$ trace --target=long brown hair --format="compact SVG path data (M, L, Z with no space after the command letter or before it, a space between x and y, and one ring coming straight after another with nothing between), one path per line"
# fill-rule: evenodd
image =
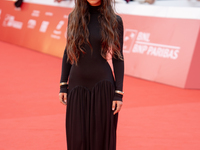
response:
M68 59L73 65L73 63L77 64L77 62L79 59L81 53L85 53L84 49L83 48L83 44L89 44L91 48L92 49L91 45L89 41L89 31L87 26L90 20L89 7L89 3L85 0L75 0L75 7L71 13L69 17L67 33L67 49ZM116 58L123 59L121 54L120 51L120 47L118 31L118 25L117 16L114 11L112 7L112 0L101 0L100 13L99 20L101 24L101 29L102 41L101 39L102 45L101 50L101 54L104 59L106 59L107 53L111 53L114 58Z

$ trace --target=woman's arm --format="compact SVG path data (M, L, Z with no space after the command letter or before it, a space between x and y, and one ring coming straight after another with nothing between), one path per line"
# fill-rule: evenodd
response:
M62 65L62 69L60 83L67 83L68 81L68 79L71 67L71 63L68 61L66 60L68 59L67 52L66 53L67 46L66 46L63 56ZM60 88L60 92L63 93L67 93L68 89L67 91L68 87L68 85L64 84L65 85L61 85Z
M122 60L116 57L112 59L114 72L115 76L115 90L122 91L123 91L123 86L124 70L124 60ZM119 35L120 49L121 47L120 51L123 59L123 29L124 31L123 27L123 23L122 20L120 16L117 16L118 22L118 33ZM117 101L122 101L122 98L124 96L118 93L115 93L114 100Z
M60 83L60 88L59 99L62 104L67 105L67 101L68 85L66 83L68 82L69 72L70 74L71 65L67 60L68 57L67 56L66 50L67 46L66 46L63 57L62 64L62 69Z
M67 50L67 45L66 47L63 55L62 64L62 69L60 83L60 89L59 98L60 102L66 105L67 103L67 98L68 88L68 84L67 84L70 71L71 67L71 63L68 61ZM68 18L68 26L69 24L69 16Z
M115 76L115 90L120 91L122 92L123 90L123 86L124 70L124 60L122 60L116 57L112 59L113 63L113 67ZM121 108L123 103L122 100L123 95L121 92L120 94L115 92L115 94L112 104L112 110L114 111L113 113L114 115L119 112ZM120 48L120 51L123 59L123 29L124 31L123 27L123 23L122 20L120 16L117 16L118 22L118 30L120 46L121 50Z

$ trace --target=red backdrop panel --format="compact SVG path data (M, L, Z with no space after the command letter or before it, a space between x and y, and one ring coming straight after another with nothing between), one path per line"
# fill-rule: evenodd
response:
M169 18L147 17L141 16L123 15L124 24L125 28L124 39L125 70L125 73L129 75L149 80L180 87L184 88L191 62L195 47L196 41L198 35L200 20L176 19Z
M193 54L193 58L191 63L190 65L190 69L188 73L187 82L186 80L185 88L187 88L200 89L200 31L199 29L199 34L197 39L195 50Z
M21 12L14 9L14 2L0 1L0 8L1 12L0 17L0 40L12 43L35 50L57 56L61 57L63 53L65 47L66 41L66 30L68 18L68 15L71 10L70 8L65 8L49 6L39 5L35 4L23 3Z

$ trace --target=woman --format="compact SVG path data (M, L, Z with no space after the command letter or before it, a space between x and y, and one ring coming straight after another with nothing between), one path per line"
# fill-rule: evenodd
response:
M123 94L122 90L124 71L124 64L122 51L123 43L123 25L121 17L115 14L111 5L112 4L111 0L76 0L74 9L69 16L68 21L67 45L63 56L62 69L59 98L63 104L67 105L66 122L67 146L69 150L116 150L116 132L118 113L122 105L122 98ZM107 61L107 55L112 54L112 58L114 73L114 77L111 69Z
M23 0L17 0L14 4L16 9L20 9L21 6L23 2Z

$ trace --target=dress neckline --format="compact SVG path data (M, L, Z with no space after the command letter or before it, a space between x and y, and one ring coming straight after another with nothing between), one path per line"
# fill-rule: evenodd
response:
M89 11L91 14L95 14L100 13L100 9L101 5L97 6L91 6L89 3Z

